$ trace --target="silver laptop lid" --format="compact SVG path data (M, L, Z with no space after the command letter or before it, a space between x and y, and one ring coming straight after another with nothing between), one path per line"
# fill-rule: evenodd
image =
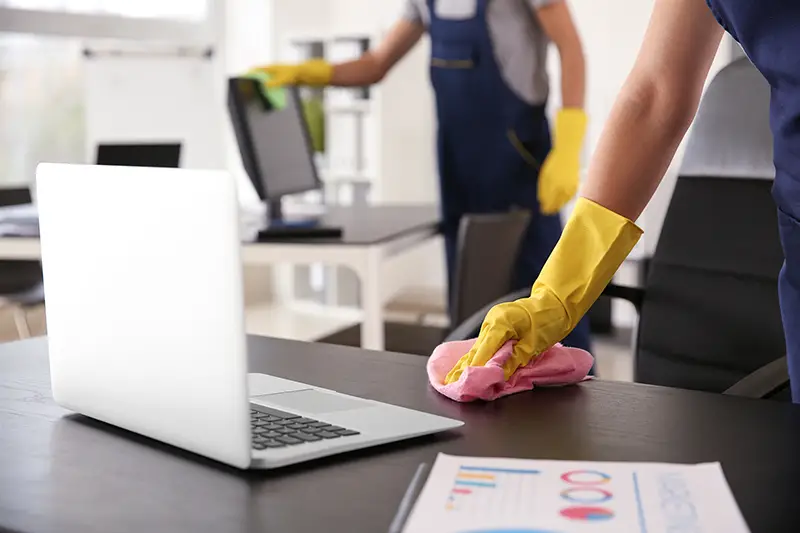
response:
M55 400L63 407L238 467L248 467L251 455L240 251L235 181L225 172L167 169L41 164L36 172L52 385Z

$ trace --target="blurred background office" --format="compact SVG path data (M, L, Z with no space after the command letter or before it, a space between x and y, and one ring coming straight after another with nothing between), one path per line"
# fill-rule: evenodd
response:
M23 0L0 0L0 189L32 186L37 162L101 163L103 152L121 144L133 151L148 146L172 147L176 165L185 168L217 168L230 170L238 180L243 213L259 213L264 209L245 172L226 104L227 79L258 65L323 57L336 62L354 58L376 43L402 13L404 0ZM436 204L435 115L428 73L429 49L426 39L379 85L365 89L310 89L301 91L322 189L287 198L284 203L302 210L302 205ZM305 340L356 343L363 299L356 275L344 268L315 264L246 267L247 328L252 333ZM588 69L586 109L590 122L584 149L584 165L593 150L618 91L634 61L653 6L653 0L568 0L584 45ZM383 264L387 284L381 296L387 322L431 329L428 345L449 330L445 291L444 258L441 239L431 239L425 245ZM600 377L632 380L634 371L632 337L639 317L633 305L617 298L593 309ZM646 234L616 278L622 284L639 284L647 258L654 254L683 158L681 149L660 189L639 222ZM19 310L0 309L0 342L21 336ZM741 55L736 45L725 37L708 80ZM30 335L45 332L41 306L28 306L23 318ZM552 87L549 109L559 109L558 61L550 60ZM387 328L386 349L411 350L394 342Z

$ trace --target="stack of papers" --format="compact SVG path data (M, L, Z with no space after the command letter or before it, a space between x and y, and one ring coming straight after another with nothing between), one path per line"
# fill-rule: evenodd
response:
M0 236L35 237L39 235L38 215L38 211L35 205L30 204L16 206L0 207Z
M35 204L26 204L17 206L0 207L0 237L28 237L35 238L39 236L38 210ZM252 241L264 226L265 215L263 206L240 208L240 229L243 241L247 242Z
M608 533L650 533L703 532L750 533L739 510L718 463L691 465L550 461L461 457L439 455L405 525L404 533Z

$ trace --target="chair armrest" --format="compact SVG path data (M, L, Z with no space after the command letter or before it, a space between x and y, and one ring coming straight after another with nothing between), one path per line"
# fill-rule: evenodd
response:
M45 302L44 287L41 282L31 287L19 292L8 294L0 294L0 307L7 305L16 305L24 307L31 307L43 304Z
M636 308L637 312L640 312L646 291L644 288L630 287L617 285L612 283L607 286L601 295L612 298L621 299L630 302Z
M727 395L758 399L767 398L785 387L789 381L787 358L784 356L760 368L747 376L726 390L723 394Z
M485 306L453 329L445 338L444 342L450 342L470 339L475 337L479 331L486 315L495 305L512 301L529 296L530 294L530 289L526 288L508 294Z

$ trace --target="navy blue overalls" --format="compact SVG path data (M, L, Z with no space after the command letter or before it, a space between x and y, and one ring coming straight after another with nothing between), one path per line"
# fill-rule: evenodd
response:
M429 32L431 39L431 79L436 97L438 126L438 163L449 288L452 288L457 234L460 220L464 214L507 212L515 208L530 210L532 218L519 254L513 289L531 287L562 233L559 215L547 216L540 213L537 195L538 169L552 147L544 105L534 107L521 99L507 84L496 61L486 12L491 0L477 0L475 16L465 20L447 20L436 15L435 0L427 0L430 17ZM584 319L564 342L568 345L590 350L589 321Z
M771 126L774 138L774 161L777 172L772 193L778 207L779 230L785 257L779 280L779 291L793 401L800 404L800 0L707 0L719 23L740 43L752 62L766 78L771 87Z

